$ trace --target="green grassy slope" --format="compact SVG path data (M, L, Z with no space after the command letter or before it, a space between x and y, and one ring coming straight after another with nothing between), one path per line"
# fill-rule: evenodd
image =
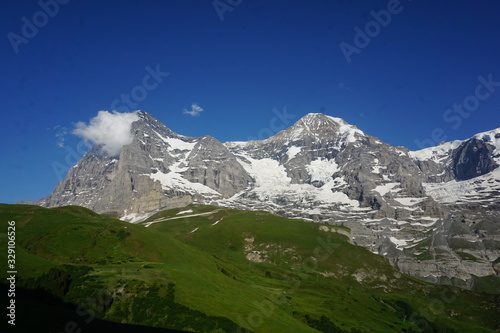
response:
M43 290L66 302L74 305L81 324L90 325L97 331L99 325L94 316L108 321L202 332L315 332L486 331L500 329L500 299L498 295L472 292L424 283L403 275L392 268L386 260L348 242L347 237L336 232L320 230L319 225L281 218L267 213L232 210L208 206L197 206L161 212L139 225L129 224L116 219L99 215L80 207L67 207L54 209L17 205L0 205L0 260L6 262L7 221L16 220L18 285L27 288ZM176 214L190 208L192 213ZM1 270L0 276L4 281L6 272ZM146 227L151 221L159 221Z

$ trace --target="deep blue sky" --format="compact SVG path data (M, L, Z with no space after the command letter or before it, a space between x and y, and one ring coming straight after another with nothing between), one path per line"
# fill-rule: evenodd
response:
M75 149L79 139L70 134L65 135L65 148L58 147L62 127L71 131L77 121L87 121L101 110L110 110L112 101L142 85L147 66L171 73L133 109L145 109L177 133L193 136L209 134L222 141L245 140L267 133L274 116L272 109L284 109L296 116L287 122L287 127L309 112L321 112L338 117L391 144L417 149L417 142L430 138L434 129L441 128L447 140L464 139L476 133L500 126L500 86L483 99L468 118L449 113L455 120L446 122L443 117L447 109L475 94L479 75L500 83L500 2L493 0L469 1L444 1L402 0L386 26L372 32L370 43L353 55L349 64L339 46L343 42L354 45L355 27L365 30L366 24L376 29L371 11L387 10L394 1L278 0L245 0L219 17L211 0L129 1L71 1L59 7L58 12L45 23L38 1L2 1L0 13L1 50L0 54L2 117L0 125L2 160L0 164L0 202L11 203L20 200L35 200L50 194L62 173L54 171L53 163L67 167L76 161L67 152ZM8 33L22 35L25 21L33 22L34 16L40 26L37 33L18 45L16 54ZM205 109L196 118L182 112L194 103ZM238 4L236 0L219 2ZM488 91L481 88L483 97Z

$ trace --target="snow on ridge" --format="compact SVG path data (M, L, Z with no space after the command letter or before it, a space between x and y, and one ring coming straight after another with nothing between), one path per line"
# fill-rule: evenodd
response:
M347 142L352 142L356 141L355 134L362 135L360 136L365 136L365 133L359 129L355 126L348 123L343 119L330 116L325 116L337 123L340 127L339 131L347 140Z
M430 147L415 151L410 151L409 154L411 158L422 161L427 160L439 160L451 150L458 148L462 143L468 140L473 139L479 140L490 143L496 147L494 154L500 153L500 127L495 129L475 134L471 138L464 140L456 140L448 142L443 143L433 147Z
M495 140L497 144L500 140L500 127L492 130L479 133L475 134L472 138L489 142L490 140L495 142ZM499 136L497 139L496 136Z
M430 147L415 151L410 151L409 154L411 158L422 161L428 160L432 160L436 161L444 157L452 150L457 148L465 141L459 140L455 140L450 142L446 142L433 147Z
M493 151L493 155L497 155L500 154L500 126L499 128L492 130L476 134L472 138L477 140L481 140L495 146L495 150ZM498 163L500 163L500 157L498 157L494 160Z
M240 148L245 147L248 143L250 141L229 141L222 144L228 148Z
M282 131L277 134L279 136L284 135L281 133L287 133L290 140L295 140L301 138L304 134L308 134L318 138L318 133L320 133L321 129L327 127L334 126L337 130L339 138L341 138L343 142L350 143L356 141L356 135L364 136L365 134L354 126L349 124L343 119L325 115L320 113L309 113L300 119L290 128ZM267 141L273 137L266 139Z
M319 113L309 113L297 121L291 126L282 130L266 139L261 140L239 141L233 141L225 142L224 145L229 148L243 148L258 143L267 143L271 142L277 138L287 141L285 144L301 138L305 135L309 135L318 139L323 139L319 135L322 128L327 128L333 124L338 130L338 135L342 142L351 143L356 141L356 135L365 136L364 132L360 130L355 126L349 124L343 119L330 116Z
M159 133L156 131L152 129L153 132L165 143L170 147L166 148L171 152L177 149L182 151L191 150L193 149L196 143L197 142L189 142L178 139L179 138L164 137Z
M176 150L177 149L183 151L189 150L190 152L194 147L196 143L197 142L188 142L175 138L168 138L166 142L171 146L167 149L170 151Z
M160 139L166 143L168 143L168 142L167 138L164 137L159 133L153 129L151 129Z

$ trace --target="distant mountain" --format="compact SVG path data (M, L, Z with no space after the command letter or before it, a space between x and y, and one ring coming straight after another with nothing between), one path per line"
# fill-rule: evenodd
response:
M341 119L317 113L304 116L292 126L265 140L222 143L210 136L188 137L175 133L145 111L138 111L139 120L132 124L133 143L123 147L119 156L107 157L97 145L75 165L53 193L37 203L46 207L78 205L132 222L141 221L158 210L185 206L191 203L206 203L233 208L270 211L284 216L350 227L350 241L388 258L400 271L428 281L451 284L472 288L476 276L499 275L500 269L500 129L478 134L467 140L452 142L414 152L402 147L394 147L365 133Z

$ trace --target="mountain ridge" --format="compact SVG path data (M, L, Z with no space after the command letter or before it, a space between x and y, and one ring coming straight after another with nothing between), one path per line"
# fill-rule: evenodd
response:
M302 218L309 221L349 226L352 241L386 257L403 272L428 281L455 284L470 288L474 282L474 276L496 275L500 270L495 261L500 256L499 213L500 176L497 171L499 163L500 129L479 133L472 138L414 152L402 147L395 147L367 134L341 119L317 113L308 114L291 126L264 140L222 143L212 136L190 137L177 134L146 112L138 111L139 120L131 123L132 143L124 146L117 158L108 157L96 146L77 163L50 196L38 202L41 206L51 207L72 204L86 207L130 221L139 221L159 210L185 206L191 203L206 203L233 208L269 211L287 217ZM456 251L469 254L475 260L463 260ZM455 199L451 203L445 199L452 194Z

